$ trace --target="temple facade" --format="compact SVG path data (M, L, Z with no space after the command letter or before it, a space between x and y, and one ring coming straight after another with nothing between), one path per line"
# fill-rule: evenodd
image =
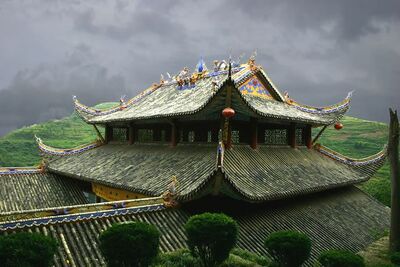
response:
M113 223L134 220L146 221L155 224L162 234L161 251L170 251L187 246L183 226L190 215L205 211L225 212L237 220L240 227L238 246L259 254L267 254L263 244L266 237L273 231L292 229L306 233L313 241L313 250L308 265L323 251L331 248L346 249L355 252L366 247L374 238L374 234L389 227L389 210L355 186L369 179L383 164L386 156L385 149L370 157L362 159L348 158L318 143L318 138L327 127L341 128L340 120L350 107L351 93L340 103L325 107L313 107L301 104L278 90L261 66L257 65L254 58L250 58L246 64L216 60L209 70L201 59L192 73L187 67L173 77L164 78L130 100L121 99L120 104L110 109L100 110L83 105L74 97L75 111L87 123L93 126L99 138L95 142L75 148L53 148L37 137L38 146L43 155L43 162L39 168L0 168L1 189L0 210L0 232L5 233L16 231L37 231L52 235L60 241L61 246L55 260L55 266L105 265L97 245L98 234ZM313 127L317 134L311 135Z

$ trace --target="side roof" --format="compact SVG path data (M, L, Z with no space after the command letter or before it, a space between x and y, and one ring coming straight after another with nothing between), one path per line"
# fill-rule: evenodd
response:
M75 205L87 203L81 187L80 182L69 178L50 173L45 173L35 167L19 168L4 168L0 167L0 213L12 211L17 211L68 205Z
M240 105L244 105L252 116L303 122L318 125L329 125L339 120L348 110L351 98L351 93L341 102L335 105L320 108L303 105L282 95L261 67L244 64L232 69L232 77L229 76L228 70L217 71L203 74L192 84L182 85L178 82L173 80L155 84L137 96L119 106L106 110L98 110L85 106L74 98L75 109L84 120L90 123L104 123L159 118L164 118L195 114L206 108L211 101L225 85L229 81L233 82L234 86L242 101Z

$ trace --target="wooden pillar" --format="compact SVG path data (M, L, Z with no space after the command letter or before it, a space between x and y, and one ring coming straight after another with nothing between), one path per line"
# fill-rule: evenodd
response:
M251 148L256 149L258 146L258 134L257 119L255 118L250 118L250 125L251 129L250 144Z
M288 130L289 144L292 148L296 148L296 125L295 123L291 123Z
M307 148L311 149L312 147L312 130L311 125L306 125L305 129L304 127L304 133L303 131L305 143L307 147Z
M159 126L156 126L153 130L153 141L161 141L161 130Z
M390 163L391 183L391 215L390 238L389 237L390 250L392 252L396 252L400 251L400 181L399 158L399 122L397 112L390 109L389 141L388 146L388 158Z
M113 137L113 130L112 126L106 125L105 128L105 143L110 143L108 142L112 141Z
M228 128L227 133L227 138L225 146L225 149L230 149L232 146L232 130L231 123L229 123L229 119L226 120L228 120L227 124L228 122L227 130Z
M177 129L176 124L177 123L173 122L171 124L171 132L170 136L171 134L170 144L172 147L176 147L178 139L178 133Z
M135 128L134 125L131 124L128 129L128 141L129 145L130 145L134 144L135 140L135 136L136 136L135 132Z

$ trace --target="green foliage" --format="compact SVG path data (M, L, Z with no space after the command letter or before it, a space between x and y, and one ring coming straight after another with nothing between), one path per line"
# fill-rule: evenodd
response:
M36 233L21 232L5 236L0 236L0 262L3 267L19 266L30 267L42 267L51 266L54 255L57 249L57 242L53 238Z
M150 265L158 253L159 241L159 231L152 225L140 222L130 222L132 223L115 224L103 232L101 234L99 238L100 244L100 249L104 256L109 266L126 266L133 267L140 266L142 267Z
M160 254L157 258L152 267L185 267L189 266L194 267L201 267L200 263L198 259L193 257L190 251L186 249L181 249L176 251L167 253Z
M393 264L397 266L400 266L400 252L396 252L394 253L393 253L390 255L390 259Z
M187 233L189 247L192 253L196 257L198 257L204 266L215 266L221 263L228 258L229 253L236 243L238 230L237 223L227 215L214 213L203 213L203 214L191 216L185 225L185 229Z
M362 257L351 252L342 250L330 250L324 252L320 255L318 260L321 264L324 267L364 267L365 265L364 261Z
M311 241L308 236L302 233L294 231L281 231L275 232L269 235L265 242L265 246L273 258L282 266L295 267L299 266L310 257L311 249Z
M236 248L234 248L231 252L231 254L236 255L243 259L247 260L262 266L269 266L271 262L271 260L265 257L249 252L249 251Z

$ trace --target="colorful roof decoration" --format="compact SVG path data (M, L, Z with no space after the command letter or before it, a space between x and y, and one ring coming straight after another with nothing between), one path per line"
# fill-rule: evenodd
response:
M55 148L44 144L40 138L36 136L35 137L36 141L41 152L46 155L59 156L63 156L70 155L79 154L91 149L101 146L103 144L99 141L96 141L89 144L82 145L74 148L65 149L59 148Z
M332 188L358 183L368 180L383 163L386 155L383 151L363 164L363 168L358 168L347 162L335 161L314 150L303 147L298 148L261 146L256 151L245 145L237 145L223 153L222 164L216 162L218 150L215 145L200 145L179 144L174 149L164 146L153 146L136 144L129 146L118 144L110 144L79 154L51 161L47 167L49 171L70 177L98 183L123 189L150 196L156 196L162 193L170 181L170 177L176 175L180 183L178 190L178 200L187 201L211 191L211 179L221 166L225 179L221 192L230 196L252 202L258 202L325 190Z
M43 170L41 168L34 166L36 167L0 167L0 175L6 175L23 174L34 174L39 173Z
M198 64L195 72L191 75L188 68L184 68L180 73L169 80L161 80L137 96L126 102L121 102L121 105L107 110L94 109L83 105L74 97L75 109L82 118L90 123L103 123L187 115L194 114L206 108L207 104L215 97L227 81L232 80L237 90L252 113L262 117L273 118L311 123L318 125L328 125L337 122L349 108L351 93L347 96L345 100L333 106L317 108L303 105L282 95L261 67L256 65L252 62L240 65L233 65L231 78L229 75L228 64L224 61L217 61L213 71L208 71L202 58Z

